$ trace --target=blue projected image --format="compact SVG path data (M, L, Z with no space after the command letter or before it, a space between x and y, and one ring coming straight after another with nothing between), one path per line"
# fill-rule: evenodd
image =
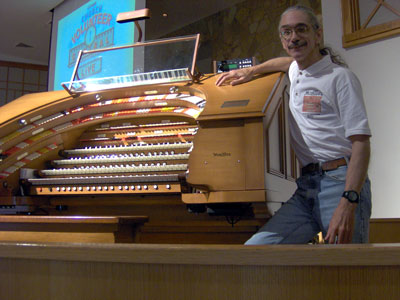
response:
M91 50L111 47L132 44L134 41L134 23L121 24L117 23L116 20L118 13L135 10L135 0L118 1L102 0L92 0L59 21L58 26L58 37L56 51L54 86L54 90L62 90L61 83L70 81L80 49L81 50ZM88 56L80 63L80 67L78 73L80 79L84 79L90 77L102 77L105 72L105 68L104 61L107 61L106 53L100 57L94 57ZM126 51L126 57L118 57L118 61L113 64L114 73L127 74L132 73L133 63L133 53ZM107 64L111 63L109 59ZM119 63L124 60L123 64Z

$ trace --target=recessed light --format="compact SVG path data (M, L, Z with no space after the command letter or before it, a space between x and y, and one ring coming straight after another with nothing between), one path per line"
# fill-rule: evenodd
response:
M19 43L14 47L29 48L33 48L33 46L31 45L29 45L21 42Z

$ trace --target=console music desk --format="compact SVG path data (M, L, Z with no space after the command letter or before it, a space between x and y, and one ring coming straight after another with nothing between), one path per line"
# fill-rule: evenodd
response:
M332 245L283 245L261 246L223 245L199 245L101 244L46 244L0 243L0 298L9 300L20 299L147 299L308 299L400 299L400 244Z

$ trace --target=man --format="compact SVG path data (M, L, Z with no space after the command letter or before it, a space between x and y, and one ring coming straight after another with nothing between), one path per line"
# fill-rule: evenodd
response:
M233 85L248 81L256 74L280 71L287 72L291 81L290 96L290 111L289 120L292 145L302 166L301 175L297 181L298 188L292 197L278 211L246 244L297 243L307 243L321 230L325 240L330 243L368 243L368 227L371 210L370 184L367 175L370 152L370 131L362 96L361 86L355 75L341 64L328 48L322 48L322 28L311 9L301 6L295 6L287 9L281 16L279 31L283 47L290 57L275 58L253 67L222 74L215 84L219 86L229 81Z

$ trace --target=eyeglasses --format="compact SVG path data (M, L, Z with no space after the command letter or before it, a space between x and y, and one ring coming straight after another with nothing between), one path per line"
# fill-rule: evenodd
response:
M305 36L309 33L310 29L310 28L308 25L304 24L300 24L292 28L284 28L280 30L280 34L283 39L287 41L292 37L293 32L297 33L296 34L296 35L304 37Z

